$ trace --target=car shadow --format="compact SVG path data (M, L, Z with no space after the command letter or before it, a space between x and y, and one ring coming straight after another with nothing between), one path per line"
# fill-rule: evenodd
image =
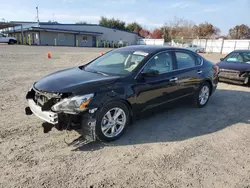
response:
M80 139L71 143L76 148L73 150L88 151L101 149L104 147L110 147L141 144L163 142L169 142L180 141L216 132L238 123L250 123L250 116L249 112L250 106L250 92L217 89L217 90L210 99L206 107L200 109L198 108L193 108L191 104L191 99L186 99L170 105L155 108L141 114L133 124L129 126L124 135L119 139L113 142L105 143L98 141L89 143L83 142L85 141Z

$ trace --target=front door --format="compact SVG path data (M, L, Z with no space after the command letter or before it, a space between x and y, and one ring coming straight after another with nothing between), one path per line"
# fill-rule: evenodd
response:
M155 70L159 72L159 74L155 76L143 76L142 77L140 73L137 78L136 83L133 88L136 95L136 105L138 111L142 111L168 102L174 94L178 89L178 84L177 86L176 78L173 71L174 67L173 66L173 52L161 52L152 57L145 65L141 72L146 72L150 70Z

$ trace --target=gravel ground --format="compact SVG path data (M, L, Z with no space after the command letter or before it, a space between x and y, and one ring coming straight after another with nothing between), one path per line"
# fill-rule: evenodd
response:
M47 74L57 70L82 64L95 57L107 49L55 47L37 47L0 45L0 163L0 187L6 188L11 187L70 187L74 188L79 187L137 187L182 187L227 188L231 187L250 188L250 111L250 88L220 83L217 90L211 98L208 105L202 109L196 109L185 103L156 113L151 112L138 119L127 131L125 135L117 141L107 144L97 142L86 145L80 142L68 146L65 142L70 143L79 136L76 132L65 133L54 130L46 134L43 133L42 122L34 116L25 117L24 110L26 105L25 96L32 83ZM209 59L217 62L222 55L204 54ZM52 54L52 59L47 59L46 54L49 50Z

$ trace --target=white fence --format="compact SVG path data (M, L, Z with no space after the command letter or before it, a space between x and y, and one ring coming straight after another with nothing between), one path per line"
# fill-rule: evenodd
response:
M246 49L250 49L250 40L226 40L220 39L214 40L198 39L194 39L192 43L195 45L198 45L205 49L206 52L209 53L213 52L226 54L229 53L234 50L238 50L242 49L242 50Z
M163 47L164 43L164 39L138 39L137 44L142 45L162 45Z

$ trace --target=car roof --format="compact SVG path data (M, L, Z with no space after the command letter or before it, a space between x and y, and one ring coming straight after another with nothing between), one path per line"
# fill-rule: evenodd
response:
M148 45L131 45L133 46L129 46L118 49L121 50L126 50L137 51L141 51L149 53L152 53L164 50L171 49L181 49L183 48L179 48L168 46L164 46Z
M235 50L232 52L249 52L250 54L250 50Z

